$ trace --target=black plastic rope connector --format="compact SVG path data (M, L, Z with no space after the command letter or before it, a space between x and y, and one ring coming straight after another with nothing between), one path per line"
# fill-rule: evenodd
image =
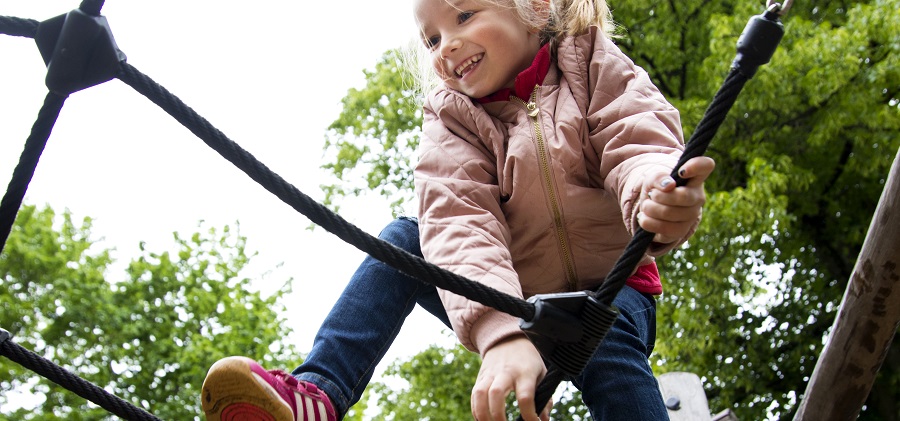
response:
M520 327L525 333L545 359L567 375L574 376L580 374L619 315L614 307L604 304L597 300L586 291L579 292L535 295L527 300L535 305L535 315L530 321L520 320Z
M67 14L52 18L39 24L35 38L39 50L48 69L45 82L50 91L63 96L109 81L115 77L122 62L126 60L125 54L119 50L105 17L92 15L76 8Z
M732 65L732 69L739 71L742 75L749 79L753 77L760 66L769 62L776 50L784 34L784 28L779 18L779 14L772 10L768 10L763 13L752 17L737 41L737 53Z

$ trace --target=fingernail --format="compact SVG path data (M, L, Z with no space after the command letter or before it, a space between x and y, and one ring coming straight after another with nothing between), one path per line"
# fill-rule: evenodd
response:
M679 169L678 174L680 177L684 177L686 173L685 169L681 168L683 169Z
M664 188L666 187L674 181L670 178L668 177L660 181L660 186Z

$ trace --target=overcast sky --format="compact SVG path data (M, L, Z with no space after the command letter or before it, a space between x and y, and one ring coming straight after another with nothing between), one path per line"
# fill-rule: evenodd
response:
M414 35L409 1L375 2L368 0L313 2L202 0L108 0L103 8L117 43L130 64L164 86L270 168L317 201L323 197L318 185L332 181L320 167L324 162L322 151L326 126L338 116L341 99L350 87L363 87L363 69L371 68L384 51L406 44ZM288 316L296 335L293 341L306 353L321 322L364 254L320 228L310 233L308 219L282 203L140 94L117 79L70 96L53 131L24 203L70 210L76 218L93 217L95 238L101 237L122 265L138 254L138 242L145 241L151 251L169 250L173 231L188 235L196 231L199 220L216 228L239 221L250 250L259 253L248 275L259 279L258 286L264 291L289 277L295 278ZM43 82L46 70L33 40L0 34L0 182L6 187L47 90ZM436 342L445 345L453 343L440 323L421 310L416 310L386 360L411 355ZM341 215L374 236L392 218L386 201L374 197L342 202ZM4 0L0 5L0 14L42 21L77 8L81 0Z

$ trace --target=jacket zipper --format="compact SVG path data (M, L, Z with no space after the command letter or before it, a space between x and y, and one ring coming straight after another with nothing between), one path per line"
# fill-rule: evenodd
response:
M569 246L562 220L561 208L553 185L550 167L550 160L544 136L542 132L539 120L539 109L536 102L538 87L536 86L531 95L528 103L515 96L511 96L524 106L531 120L537 145L539 162L543 180L548 193L548 198L553 214L554 223L558 244L562 250L564 268L566 273L566 279L569 291L575 291L577 287L577 280Z

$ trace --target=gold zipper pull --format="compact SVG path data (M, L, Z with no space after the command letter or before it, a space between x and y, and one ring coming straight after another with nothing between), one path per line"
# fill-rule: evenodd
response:
M533 101L526 103L526 107L528 115L533 118L538 116L539 110L536 104L537 103Z

